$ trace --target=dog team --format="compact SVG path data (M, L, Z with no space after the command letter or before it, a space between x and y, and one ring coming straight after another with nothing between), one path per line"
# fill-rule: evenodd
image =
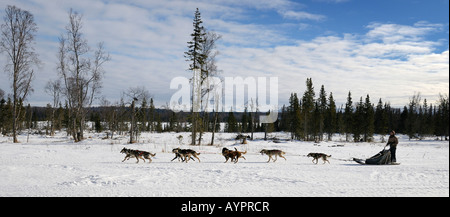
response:
M136 158L137 162L135 163L139 163L139 159L142 159L145 163L145 159L148 159L150 164L152 162L151 157L154 157L156 154L144 151L130 149L124 148L119 152L126 154L126 155L122 162L131 158ZM191 149L184 149L176 148L171 151L176 155L171 161L177 159L187 163L190 160L196 161L193 159L195 158L200 162L201 162L198 156L201 154ZM231 162L238 163L239 159L242 158L245 160L247 159L243 156L248 152L241 152L236 149L236 147L234 151L228 149L224 147L222 150L222 154L225 158L225 163L227 163L229 159ZM285 158L283 159L287 160L284 156L286 153L281 150L275 149L271 150L264 149L260 151L260 154L270 156L267 162L268 164L271 160L276 163L277 157ZM332 156L322 153L310 153L306 156L313 158L312 162L316 161L315 164L317 164L320 157L325 165L326 162L330 163L327 158Z

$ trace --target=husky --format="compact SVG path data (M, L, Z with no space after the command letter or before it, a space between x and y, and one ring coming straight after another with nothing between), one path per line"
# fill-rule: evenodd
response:
M318 162L318 159L321 158L322 158L323 162L324 165L327 161L330 165L330 162L326 159L329 157L331 157L331 155L329 155L322 153L310 153L306 156L309 157L313 157L312 163L313 162L314 164L314 160L316 161L315 164L319 163Z
M264 149L259 152L263 155L264 154L265 154L269 156L269 160L266 162L269 163L271 159L272 159L274 163L277 159L277 156L284 158L286 161L286 159L283 155L283 154L287 154L286 153L280 150L268 150ZM272 158L273 155L275 155L275 159Z
M173 154L174 152L175 156L171 161L171 162L176 159L177 159L177 157L179 162L181 158L182 162L186 161L185 160L185 158L183 158L183 157L178 151L181 149L177 148L175 149L173 149L172 152ZM192 157L191 155L190 159L194 161L195 161Z
M139 163L139 158L143 160L145 163L145 159L148 159L150 164L152 162L151 157L153 157L157 154L153 154L149 152L143 151L138 150L128 149L124 147L121 151L120 153L122 153L127 154L122 162L129 159L131 157L135 157L137 160L136 164L137 163Z
M231 158L231 162L235 161L233 162L237 163L239 159L240 158L244 158L246 161L246 158L242 155L247 153L247 151L243 152L239 152L235 147L235 151L230 150L226 148L223 148L222 150L222 154L225 158L227 160L223 163L227 163L230 158Z
M177 155L178 154L179 154L181 159L185 159L184 160L186 163L193 157L191 156L196 157L200 164L200 160L197 155L201 155L193 150L189 149L184 149L176 148L171 151Z

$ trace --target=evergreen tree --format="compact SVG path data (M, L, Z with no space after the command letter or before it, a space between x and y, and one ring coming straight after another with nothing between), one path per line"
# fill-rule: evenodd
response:
M351 95L351 92L349 91L346 104L345 107L345 109L343 117L343 129L346 135L346 141L348 142L350 138L350 134L352 133L353 125L353 114L354 110L353 103Z
M179 126L177 115L174 111L171 111L171 116L169 117L169 121L167 129L167 131L176 131L178 134L178 124Z
M148 118L149 118L147 127L147 131L153 132L154 130L155 132L155 108L153 100L153 98L150 98L150 102Z
M238 131L238 126L237 121L234 115L233 111L230 110L229 114L228 112L228 117L226 127L226 132L233 133Z
M384 134L388 132L388 127L387 110L384 108L387 106L383 105L382 99L380 98L376 107L375 112L374 132L377 134Z
M410 102L408 106L408 115L406 121L406 133L408 134L409 138L409 139L418 137L419 121L419 114L418 116L421 99L420 93L416 93L418 94L414 94L412 98L410 98Z
M289 116L288 109L284 104L281 110L280 121L278 127L279 127L278 130L280 131L289 132L289 124L288 120Z
M439 100L438 111L436 116L437 116L438 121L436 121L436 126L437 132L435 133L439 136L444 137L445 140L448 140L449 134L449 96L447 95L441 95L440 93Z
M312 80L311 78L307 78L306 85L306 90L304 93L302 100L302 115L303 129L304 139L308 141L312 139L310 136L312 133L313 129L311 128L311 124L313 124L313 115L315 107L315 94L313 85Z
M364 104L361 96L359 103L356 104L356 107L355 112L353 116L353 125L352 130L353 138L355 142L359 142L362 140L361 136L363 132L364 116Z
M364 119L363 120L363 133L364 137L363 138L365 142L368 142L372 140L373 139L374 129L374 109L372 104L371 104L369 95L367 95L364 105L363 110Z
M325 119L327 111L327 95L324 88L324 85L322 85L321 88L319 95L319 97L317 100L317 108L318 110L317 119L315 119L318 125L318 137L319 141L323 141L323 137L325 125Z
M320 130L320 128L323 122L320 120L322 115L320 109L319 101L315 101L314 112L313 110L312 117L310 136L310 140L311 140L317 143L321 141Z
M336 132L337 124L337 111L335 101L332 93L331 91L328 100L328 104L326 109L325 122L325 132L326 132L328 136L328 140L331 141L332 139L333 134Z
M302 133L301 118L301 114L299 100L296 93L291 93L291 96L289 100L290 105L289 106L288 110L288 114L286 122L288 122L288 127L289 131L291 134L291 139L298 139L302 138Z
M201 97L196 91L197 88L200 88L200 85L196 83L199 76L196 72L202 74L202 67L205 62L207 57L202 51L203 44L205 43L205 35L206 35L204 27L202 25L201 15L199 9L197 8L194 15L193 25L194 29L191 35L192 41L187 42L188 44L188 51L184 53L186 60L190 62L189 66L189 70L193 73L192 85L191 106L191 120L192 128L191 126L192 134L192 145L196 145L196 135L201 123L199 120L199 116L198 111L194 111L194 107L197 107L199 97Z

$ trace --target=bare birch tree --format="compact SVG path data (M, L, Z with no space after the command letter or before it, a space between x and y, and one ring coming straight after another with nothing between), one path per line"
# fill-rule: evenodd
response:
M151 97L151 95L147 89L143 86L139 86L137 87L130 87L127 91L123 92L123 98L125 97L127 101L131 101L131 105L130 107L131 113L130 134L130 138L129 142L130 144L134 143L138 141L138 137L140 133L140 129L137 125L136 116L137 116L136 112L141 113L141 114L144 112L142 107L137 110L136 109L136 105L135 103L141 101L139 102L148 101Z
M219 71L216 64L216 57L219 53L216 48L216 42L222 38L222 36L214 32L208 31L204 36L204 41L201 47L201 53L205 56L205 60L202 66L200 83L201 89L201 108L203 108L202 114L201 118L203 122L203 126L205 126L208 128L209 121L208 104L209 106L210 94L211 92L215 92L218 84L212 77L218 75ZM198 143L200 146L204 130L204 127L199 130L199 138ZM217 101L221 99L215 95L212 97ZM213 132L211 145L213 144L214 136L214 132ZM218 108L215 110L218 112Z
M51 109L51 115L50 119L51 119L50 131L50 135L53 136L54 136L55 126L55 113L59 104L60 104L60 99L61 85L60 80L49 80L46 85L45 87L45 91L47 94L53 98L53 103Z
M82 16L70 9L69 14L69 24L65 27L66 33L59 38L60 44L58 55L58 65L57 69L62 81L62 95L65 96L69 107L69 115L70 123L69 132L77 142L83 139L83 134L85 118L85 108L90 106L102 87L101 81L104 73L102 66L104 63L110 60L109 54L105 52L103 43L99 43L97 49L92 56L91 49L84 38L81 31L83 26L82 20Z
M35 35L37 31L37 25L34 21L34 16L29 11L23 10L15 6L8 6L5 10L4 23L0 26L1 32L0 51L7 54L7 62L5 66L5 70L10 76L12 80L13 100L13 105L12 114L13 120L12 124L13 136L13 142L17 144L17 133L19 117L21 117L21 105L32 90L31 84L34 74L33 67L38 66L40 62L37 53L35 53L33 45L35 44Z

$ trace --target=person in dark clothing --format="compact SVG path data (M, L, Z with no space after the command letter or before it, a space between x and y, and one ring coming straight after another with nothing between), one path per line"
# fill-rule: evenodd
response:
M398 140L396 136L395 135L395 131L391 131L390 134L388 141L386 146L390 146L391 157L391 161L395 163L396 161L396 150L398 142Z

